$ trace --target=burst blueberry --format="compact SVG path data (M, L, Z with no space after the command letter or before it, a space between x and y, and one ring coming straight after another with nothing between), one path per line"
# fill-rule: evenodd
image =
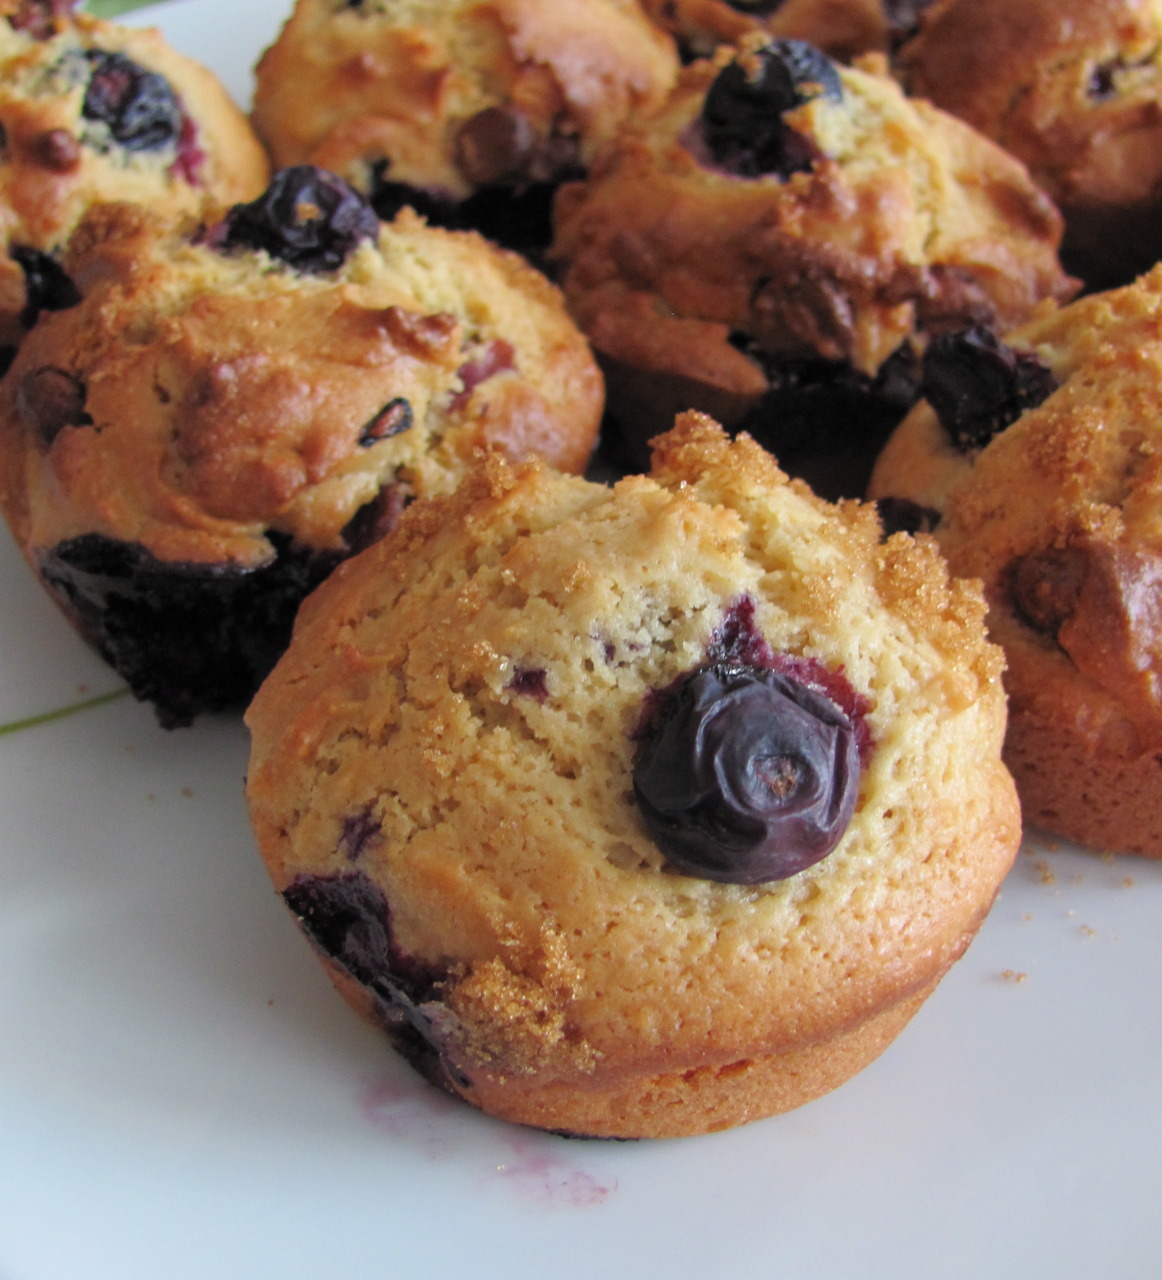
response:
M814 142L785 123L784 114L820 95L835 101L842 100L842 86L835 65L817 47L799 40L774 40L747 57L735 59L720 71L707 93L701 116L703 136L717 164L730 172L747 178L771 174L783 179L811 167L818 155Z
M82 107L82 115L86 120L107 126L112 141L130 152L153 151L176 143L182 134L183 112L175 91L163 76L148 70L123 54L92 50L85 54L92 68Z
M1002 342L989 330L979 325L958 333L939 336L931 340L924 354L921 390L957 449L966 454L985 446L1026 411L1042 403L1058 386L1052 371L1033 354L1020 351Z
M209 241L222 250L245 248L264 251L303 273L318 273L339 270L361 242L377 239L380 223L374 211L363 197L339 177L315 166L303 165L281 170L264 194L251 203L234 206L227 215L224 226Z

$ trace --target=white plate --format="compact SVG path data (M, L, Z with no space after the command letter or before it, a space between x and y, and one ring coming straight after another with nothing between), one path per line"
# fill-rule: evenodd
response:
M241 793L247 746L242 726L227 719L166 735L147 710L126 698L0 740L0 1280L196 1280L529 1279L924 1280L1129 1280L1162 1275L1158 1203L1162 1187L1162 1018L1162 864L1057 850L1030 841L977 941L896 1044L874 1066L833 1094L793 1113L718 1136L650 1144L575 1143L498 1124L434 1093L342 1005L267 882L251 842ZM4 540L0 545L0 723L49 710L118 685L74 637ZM179 47L216 67L244 101L253 57L274 35L289 0L184 0L133 17L159 22Z

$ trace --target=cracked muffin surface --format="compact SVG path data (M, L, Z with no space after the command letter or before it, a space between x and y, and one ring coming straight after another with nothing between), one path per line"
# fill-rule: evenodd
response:
M1010 716L1006 758L1017 780L1027 821L1094 847L1162 857L1162 704L1159 593L1162 540L1157 400L1162 371L1162 271L1156 268L1131 286L1086 297L1020 327L1006 337L1008 375L997 376L995 354L981 355L975 341L956 358L970 367L983 358L994 366L994 387L1036 364L1045 372L1036 395L1022 405L1020 396L999 396L1002 412L983 435L958 436L952 419L973 417L972 395L950 398L937 409L922 401L893 435L875 469L871 494L928 510L930 525L955 572L981 578L989 602L989 632L1006 650ZM970 374L960 385L979 389L983 380Z
M132 29L72 11L72 4L5 0L0 10L0 344L14 347L39 310L63 306L75 296L70 282L62 278L56 258L86 209L99 201L124 200L147 204L174 217L211 205L226 204L255 196L269 179L268 161L246 118L210 71L171 49L156 30Z
M1075 286L1058 263L1061 217L1020 164L971 128L922 102L910 102L886 73L840 66L806 43L758 38L687 67L663 109L627 128L597 159L587 181L562 187L555 206L556 236L551 253L572 311L592 341L607 373L611 411L638 463L646 440L684 407L705 410L732 428L745 428L828 497L862 495L873 455L914 398L913 361L928 336L978 321L1007 327L1025 318L1040 299L1069 297ZM849 455L853 474L830 478L826 467Z
M1015 852L1020 826L1011 782L998 757L1004 719L999 654L984 638L980 594L949 577L932 544L899 535L885 543L871 507L831 507L779 472L767 454L747 438L731 443L710 420L690 414L660 442L652 474L607 487L493 459L450 497L414 505L391 536L346 564L303 606L292 645L247 712L253 743L247 792L258 843L274 882L345 994L431 1079L493 1114L546 1128L609 1136L657 1136L722 1128L797 1105L836 1085L884 1049L970 940ZM728 865L693 872L645 820L642 796L658 797L645 756L652 725L666 721L682 738L680 692L706 673L753 688L775 678L805 706L851 731L852 790L829 847L777 866L750 866L715 795L676 819ZM733 778L732 749L748 737L753 713L726 693L722 771ZM787 795L801 754L787 745L757 755L786 765L767 772L767 801Z
M283 30L257 65L254 119L278 164L318 163L334 170L367 194L385 218L406 203L440 224L473 227L512 247L535 251L547 243L550 193L560 181L584 171L596 148L611 137L624 120L653 106L673 83L678 59L671 39L647 20L636 0L574 0L564 5L546 5L535 0L424 0L298 1Z
M565 470L582 470L594 444L603 396L600 374L554 288L524 261L470 234L430 228L408 211L384 225L357 194L323 170L284 170L264 196L213 223L176 228L149 210L122 204L96 208L75 234L63 262L82 295L76 306L45 316L28 337L0 391L0 501L23 553L84 631L139 691L177 721L188 718L182 675L166 676L167 643L188 650L193 706L242 705L286 638L296 602L337 560L382 535L414 496L452 487L479 451L497 447L517 461L540 453ZM261 652L227 679L234 650ZM168 591L181 597L180 622L170 617ZM262 612L277 597L277 618Z

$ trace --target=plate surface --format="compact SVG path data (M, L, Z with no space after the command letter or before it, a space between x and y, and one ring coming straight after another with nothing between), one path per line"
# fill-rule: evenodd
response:
M1162 1188L1162 1017L1162 864L1086 854L1031 837L977 941L895 1045L872 1067L832 1095L790 1114L717 1136L651 1144L575 1143L498 1124L436 1094L411 1074L336 996L266 879L252 844L242 797L247 745L242 725L225 719L166 735L145 708L123 698L0 737L0 1280L376 1280L381 1277L725 1280L992 1280L1142 1278L1162 1275L1157 1205ZM0 723L11 724L118 688L117 680L73 637L5 540L0 541ZM218 69L240 101L249 98L252 60L275 35L290 0L176 0L131 18L158 23L178 47Z

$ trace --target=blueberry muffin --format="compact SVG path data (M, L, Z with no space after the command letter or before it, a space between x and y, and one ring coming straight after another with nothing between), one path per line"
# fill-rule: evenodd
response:
M451 497L413 505L391 536L345 564L303 605L292 644L246 713L253 741L247 792L257 838L274 883L342 990L433 1081L494 1115L556 1131L612 1137L660 1136L716 1130L795 1106L839 1084L887 1046L971 939L1014 855L1020 833L1014 790L999 756L1005 713L998 653L985 639L979 589L950 579L932 543L898 534L885 542L871 506L824 504L745 436L732 443L712 421L690 413L657 446L652 474L606 486L492 458Z
M83 14L74 15L68 0L0 0L0 347L5 361L39 311L71 304L77 292L57 263L58 252L87 207L96 201L140 201L171 217L213 201L224 205L255 197L270 177L265 156L246 119L210 72L169 48L156 31L124 28Z
M773 37L807 40L834 57L844 60L872 51L889 52L915 32L920 14L931 0L641 0L647 13L675 36L686 58L711 55L719 44L734 44L755 31L764 31Z
M982 329L948 337L928 348L923 400L900 426L876 467L871 486L889 521L932 528L954 572L981 578L988 601L990 634L1006 651L1010 717L1005 757L1016 779L1027 822L1098 848L1162 857L1162 593L1162 441L1158 425L1162 364L1162 269L1156 269L1132 286L1086 298L1030 322L1000 341Z
M258 65L253 119L279 165L312 162L334 169L370 197L378 212L388 218L405 202L441 225L473 227L506 244L533 253L548 243L550 193L561 180L581 173L597 145L610 137L627 116L653 106L671 86L678 66L673 41L647 20L636 0L575 0L555 6L532 0L298 0L289 19Z
M1162 7L1149 0L937 0L925 14L919 35L900 52L900 70L910 90L964 119L1018 156L1060 207L1067 221L1063 257L1069 268L1097 289L1124 283L1162 258Z
M339 559L383 534L411 498L451 487L480 451L495 447L517 460L539 453L566 470L582 470L594 443L603 397L600 374L554 288L522 259L468 233L428 228L411 210L382 225L365 201L333 174L303 166L280 172L265 195L209 226L182 230L138 205L97 206L79 226L63 262L83 297L77 306L42 316L0 387L0 503L29 562L79 628L169 725L186 724L197 712L243 706L285 643L298 601Z
M905 97L889 76L837 65L808 43L760 38L687 67L665 107L626 131L596 160L587 182L564 186L556 202L556 237L552 250L571 309L603 360L610 401L631 465L641 462L646 439L686 406L708 412L731 428L743 427L775 452L784 468L807 479L827 497L863 495L871 459L915 397L916 350L929 335L973 322L1015 324L1043 297L1066 297L1074 286L1057 262L1060 216L1018 163L958 120Z

